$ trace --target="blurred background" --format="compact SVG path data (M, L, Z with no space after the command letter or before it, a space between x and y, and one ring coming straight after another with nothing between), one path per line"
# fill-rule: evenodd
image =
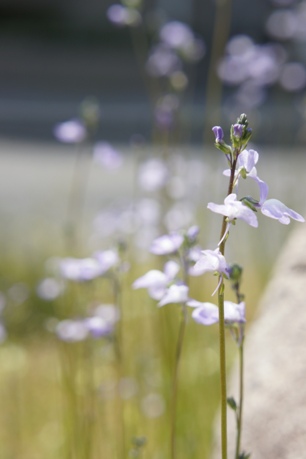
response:
M241 113L246 113L254 134L250 145L259 150L258 176L269 184L270 194L304 215L306 118L306 0L123 0L0 0L0 402L0 459L119 458L125 457L167 459L171 374L178 330L177 304L160 309L147 293L132 290L133 281L150 269L161 269L166 258L148 254L153 239L167 232L184 230L196 224L200 226L199 245L204 248L215 248L222 219L206 210L207 202L222 202L226 192L224 155L215 149L211 126L222 125L227 140L230 127ZM184 354L179 400L178 442L181 458L209 459L212 442L213 420L219 404L217 327L206 330L189 320ZM259 214L259 229L236 224L227 252L232 261L246 266L242 290L247 293L247 324L251 322L278 255L293 224L286 227ZM112 251L119 256L118 264L92 282L72 282L59 272L60 263L65 257L90 258L97 251ZM87 319L99 304L114 304L122 313L122 319L109 335L95 339L75 334L74 326ZM190 286L195 297L206 302L215 286L215 279L196 278ZM117 436L121 421L126 424L125 455L118 454ZM65 318L73 327L63 339L58 331ZM229 340L228 355L229 367L236 356L236 345ZM115 345L118 333L123 335L123 361ZM238 192L258 193L257 186L241 184ZM137 436L149 438L144 453L136 441Z
M149 137L153 117L143 73L148 54L139 56L143 39L141 33L131 34L131 29L142 29L148 41L148 51L154 45L160 26L168 21L182 21L192 28L197 38L203 41L203 56L188 70L189 86L185 93L184 110L192 142L202 142L204 116L212 113L215 92L215 107L220 103L219 87L209 81L209 72L222 83L223 118L233 120L241 111L246 112L257 126L256 141L268 143L303 143L305 139L305 107L304 92L306 81L304 44L306 36L306 21L305 2L296 0L257 0L246 5L244 0L222 1L145 0L141 8L142 24L130 27L110 21L107 15L112 0L2 0L0 4L0 133L1 137L53 140L53 124L77 115L79 105L85 97L95 97L101 108L100 134L111 140L127 142L134 133ZM278 136L272 135L277 128Z

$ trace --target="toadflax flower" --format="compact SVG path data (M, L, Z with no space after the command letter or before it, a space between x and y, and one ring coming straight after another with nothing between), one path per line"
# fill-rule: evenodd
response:
M143 288L147 288L150 297L156 300L161 300L167 292L168 287L174 280L176 276L180 269L179 264L171 260L167 262L164 266L164 271L156 270L149 270L146 274L135 280L135 281L132 285L134 289Z
M219 308L215 305L211 303L207 302L202 303L198 301L194 300L187 301L187 305L195 308L192 314L192 318L198 323L205 325L211 325L219 321ZM229 324L238 323L245 323L245 303L243 302L237 304L230 301L224 301L224 311L225 323Z
M158 306L163 306L167 304L174 303L186 303L189 299L188 295L189 289L185 284L173 284L166 290L165 294L160 301L159 300Z
M174 233L176 232L170 234L161 236L155 239L152 243L150 248L150 252L156 255L164 255L171 254L177 251L181 246L184 240L183 236L178 233Z
M256 165L259 159L259 155L257 151L251 149L249 150L243 150L239 155L237 161L237 169L235 175L235 185L237 185L239 177L247 178L248 177L256 181L259 187L260 193L260 202L266 199L268 192L268 185L262 180L258 177L257 172ZM222 173L226 176L230 176L231 170L227 169Z
M277 219L280 223L288 225L290 222L290 218L291 218L300 222L304 222L306 220L302 216L293 210L289 208L284 204L280 201L276 199L269 199L264 201L261 207L261 211L264 215L269 217L273 219Z
M61 123L56 124L54 128L54 134L57 139L58 140L64 143L78 143L82 142L85 138L87 133L84 124L80 121L76 119L72 119Z
M229 268L226 262L225 258L221 253L218 248L214 250L207 250L201 251L200 257L193 267L190 268L190 275L198 276L208 272L223 274L228 275L228 270Z
M213 203L208 203L207 207L212 211L220 214L224 216L228 217L229 222L230 222L236 219L240 219L243 220L251 226L258 227L258 223L257 218L254 212L240 201L237 201L237 196L235 193L231 193L226 197L224 201L224 205L220 205Z

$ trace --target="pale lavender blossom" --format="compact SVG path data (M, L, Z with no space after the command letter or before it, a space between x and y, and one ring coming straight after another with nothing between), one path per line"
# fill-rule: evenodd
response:
M96 143L93 149L93 158L96 163L107 169L111 170L119 168L122 164L123 160L122 161L122 156L112 145L105 141Z
M141 17L139 12L134 8L129 8L119 4L114 4L109 7L107 11L107 16L110 21L114 24L118 26L131 26L133 27L139 25L141 22Z
M107 250L95 252L93 256L94 260L98 262L100 272L100 276L107 272L112 268L118 265L120 261L118 253L116 250L108 249L110 250Z
M112 304L101 304L97 306L96 306L94 310L94 316L97 316L102 318L106 321L112 324L115 324L120 318L120 313L119 308Z
M201 59L205 52L205 47L203 41L199 39L195 38L194 34L192 30L187 24L177 21L172 21L167 23L161 28L160 35L160 39L164 44L180 53L186 60L195 61Z
M189 300L188 294L189 290L188 286L187 286L183 284L172 284L166 291L164 295L158 304L159 307L172 303L185 303Z
M243 150L239 155L237 161L237 169L235 175L235 186L238 184L238 180L241 175L244 179L248 177L256 181L259 187L260 194L260 198L259 203L261 203L266 199L268 192L268 185L262 180L258 177L257 172L256 165L259 159L259 155L257 151L251 149L249 150ZM227 169L222 173L226 176L230 176L231 170Z
M264 215L269 217L273 219L277 219L281 223L287 225L290 223L290 218L300 222L304 222L306 220L302 216L293 210L289 208L284 204L280 201L276 199L267 199L261 206L261 211Z
M196 225L194 225L187 229L186 236L189 243L192 243L196 241L200 230L198 226Z
M164 271L156 270L149 270L146 274L135 280L132 286L134 289L143 288L147 288L150 297L156 300L161 300L166 293L168 287L174 280L180 268L179 264L171 260L167 262L164 266Z
M220 205L210 202L207 207L212 211L220 214L227 217L230 222L236 219L240 219L244 221L253 227L257 227L258 225L257 217L254 212L240 201L237 201L237 195L234 193L232 193L226 197L224 201L224 205Z
M186 43L192 42L194 38L193 31L188 25L178 21L172 21L167 23L161 28L160 33L160 39L167 45L172 48L177 49L184 48L186 45Z
M153 158L148 160L140 166L139 171L138 180L140 185L143 190L150 192L156 191L165 186L168 179L169 173L168 168L165 163L165 162L157 158Z
M198 323L205 325L211 325L219 321L219 308L215 305L211 303L207 302L202 303L195 300L191 300L187 302L188 306L195 308L192 314L192 318ZM246 303L242 302L238 304L230 301L224 301L224 315L225 323L229 325L236 323L245 323L245 304Z
M82 142L85 138L87 133L84 124L80 121L76 119L73 119L68 121L57 124L54 128L54 134L56 138L60 141L64 143L78 143Z
M64 286L60 281L56 279L51 277L47 277L40 282L37 287L37 295L41 298L47 301L51 301L56 299L63 292Z
M179 233L173 232L173 233L165 235L159 237L153 241L150 248L150 252L156 255L166 255L174 253L178 251L182 244L184 240L183 236Z
M214 250L207 250L201 251L201 253L198 260L193 267L190 268L190 274L194 276L198 276L208 272L223 274L227 276L229 271L229 267L224 256L221 253L218 248Z
M169 77L174 73L181 70L182 64L180 59L175 52L170 47L163 44L160 44L154 47L148 58L146 65L146 69L151 76L156 77Z
M94 338L99 338L104 337L109 335L113 332L114 328L114 324L111 323L106 320L102 317L98 316L94 316L84 319L84 324L88 331L90 335Z
M60 272L63 278L77 282L88 281L92 280L96 278L102 274L103 270L98 260L93 258L65 258L60 261Z
M57 325L55 330L56 334L60 340L68 342L77 342L85 340L88 336L88 329L84 321L79 319L67 319L59 322Z

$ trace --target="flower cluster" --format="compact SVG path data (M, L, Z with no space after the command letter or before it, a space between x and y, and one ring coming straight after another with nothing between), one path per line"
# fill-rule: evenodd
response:
M202 303L189 297L189 289L186 281L182 281L178 276L181 266L185 280L187 275L199 276L208 272L216 274L220 280L213 294L217 291L223 280L231 277L231 268L227 262L220 247L228 235L231 225L235 224L236 220L242 220L254 228L258 227L257 211L260 210L262 214L278 221L283 224L290 224L290 218L304 223L304 218L277 199L267 199L268 193L268 186L258 175L256 167L259 157L258 152L252 149L247 150L246 147L252 133L248 126L246 115L241 115L231 129L231 145L225 144L223 129L217 125L213 129L215 136L215 144L225 155L230 167L223 172L225 176L230 177L232 191L225 199L223 204L218 204L211 202L207 206L210 210L223 216L226 226L217 247L213 250L201 250L196 244L198 228L193 226L184 234L176 232L162 236L154 240L151 246L151 252L157 255L176 255L181 264L176 261L170 260L164 266L163 271L151 270L134 282L133 288L147 288L150 297L158 301L158 307L171 303L182 303L194 308L192 315L195 321L204 325L209 325L219 321L219 310L217 306L208 302ZM245 304L242 300L236 304L225 300L224 307L225 324L230 325L236 323L241 324L245 322ZM241 179L251 179L258 184L259 192L259 200L249 196L238 199L238 186Z
M198 227L194 226L188 229L185 233L174 232L162 236L154 240L151 245L150 252L156 255L169 255L176 258L177 261L171 260L167 261L164 267L163 271L157 270L151 270L141 277L136 280L133 284L133 289L143 288L147 288L150 297L158 301L158 306L162 306L172 303L181 303L186 304L189 299L189 288L187 284L187 278L189 274L193 274L193 268L194 262L199 258L199 249L197 245ZM178 276L181 270L182 278Z

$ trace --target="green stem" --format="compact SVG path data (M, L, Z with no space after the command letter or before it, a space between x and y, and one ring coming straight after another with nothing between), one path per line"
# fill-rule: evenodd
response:
M239 459L240 451L241 436L242 428L242 422L243 402L243 398L244 388L243 383L244 361L244 356L243 339L239 347L239 404L237 416L237 427L236 448L235 459Z
M227 459L227 395L226 372L226 357L225 334L224 305L224 285L223 274L219 279L220 284L218 290L219 323L219 348L220 370L220 380L221 402L221 455L222 459ZM232 193L234 185L235 174L238 152L234 152L236 153L233 158L231 166L231 172L228 189L228 195ZM222 241L219 248L222 255L224 256L226 239L224 236L227 226L227 220L224 216L222 223L220 238Z
M222 281L219 287L218 294L219 318L219 347L220 369L220 379L221 401L221 455L222 459L227 459L227 395L226 372L226 359L225 336L225 331L224 308L224 283L222 277Z
M175 359L173 376L172 385L172 399L171 422L171 432L170 437L171 445L171 459L176 459L176 446L175 442L176 432L176 419L177 403L178 381L178 374L181 355L186 325L186 305L182 303L182 311L179 330L178 338L177 342Z

